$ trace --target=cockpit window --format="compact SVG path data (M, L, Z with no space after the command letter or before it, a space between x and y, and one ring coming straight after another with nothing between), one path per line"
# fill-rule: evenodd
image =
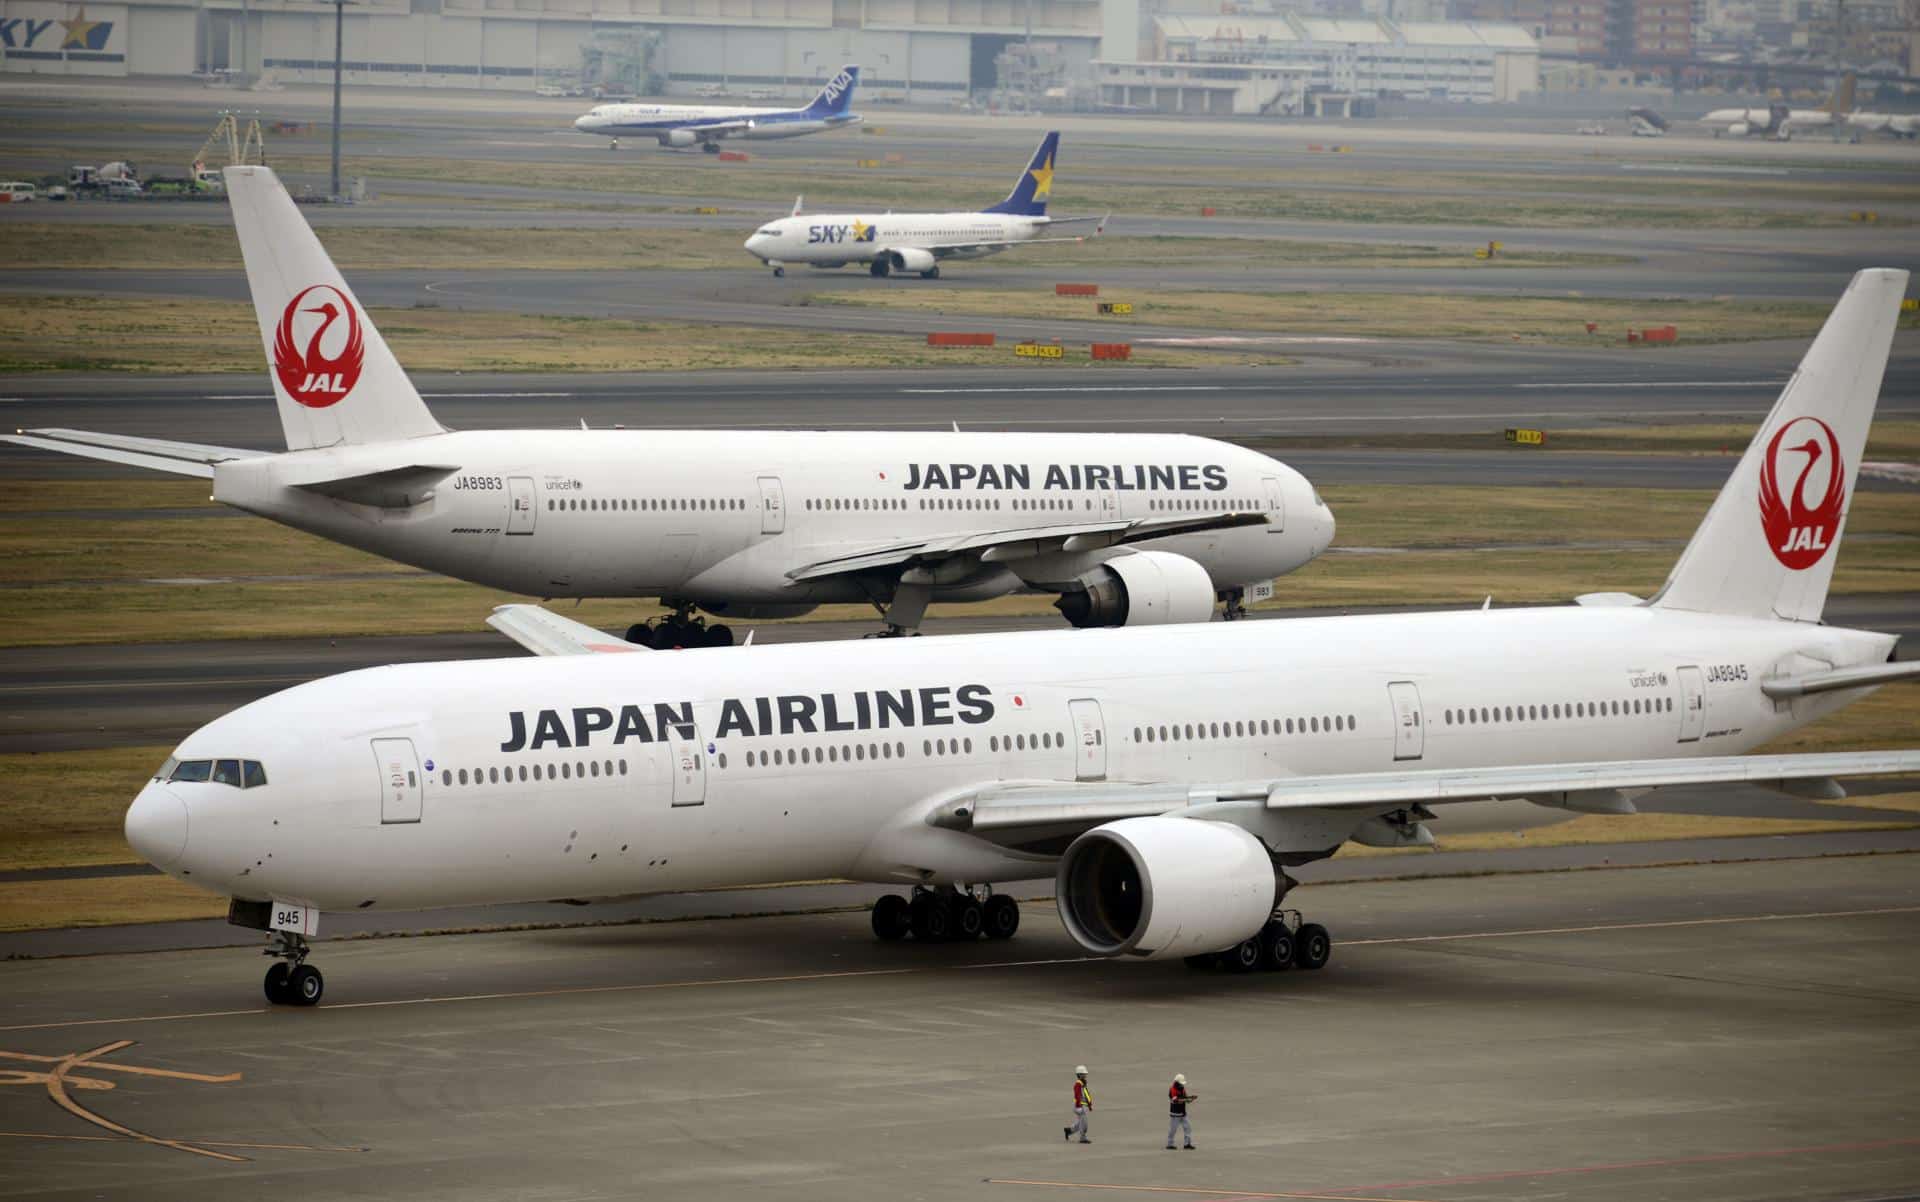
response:
M210 779L212 783L218 783L237 787L241 786L241 772L240 761L236 759L222 759L215 761Z
M267 785L267 779L263 764L258 761L234 759L180 761L176 759L169 759L155 779L177 782L201 782L222 784L237 788L252 788Z
M759 230L758 233L763 236L778 237L781 231L776 226L768 226Z
M156 772L152 779L163 782L169 780L179 762L177 758L170 756Z
M206 782L211 775L212 761L208 760L179 761L167 780L177 782Z
M243 763L243 788L261 787L267 784L267 778L263 766L260 762L248 760Z

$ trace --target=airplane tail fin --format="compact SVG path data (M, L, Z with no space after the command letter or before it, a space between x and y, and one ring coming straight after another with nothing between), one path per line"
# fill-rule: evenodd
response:
M226 188L269 365L269 372L289 450L410 438L443 432L273 170L262 165L224 168Z
M850 64L844 66L821 90L804 111L808 116L824 118L843 115L848 111L857 85L860 68L856 65Z
M983 210L984 212L1024 216L1044 216L1052 184L1060 135L1057 130L1046 134L1012 190L1004 200Z
M1879 268L1857 272L1651 604L1664 608L1808 622L1820 620L1836 560L1839 544L1909 276L1906 270Z
M1854 110L1856 101L1857 75L1850 71L1844 75L1826 107L1828 112L1836 116L1848 114Z

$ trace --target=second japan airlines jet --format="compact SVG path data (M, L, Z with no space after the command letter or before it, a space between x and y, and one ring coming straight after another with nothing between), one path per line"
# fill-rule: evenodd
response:
M1051 218L1046 209L1055 176L1060 134L1047 133L1006 199L983 210L934 213L801 214L798 201L792 215L762 227L744 243L746 251L767 263L779 277L790 263L834 268L855 262L868 263L872 275L883 278L892 272L916 272L923 278L938 278L942 259L984 257L1026 243L1083 241L1083 236L1051 236L1056 227L1098 220L1095 236L1104 228L1104 218Z
M247 705L188 736L129 807L125 833L135 851L175 877L234 899L229 920L272 932L269 1000L313 1004L324 984L306 956L321 913L623 896L832 877L892 885L870 916L881 939L1011 936L1021 911L990 884L1051 876L1066 933L1091 954L1139 959L1220 958L1232 968L1324 966L1329 932L1284 908L1294 866L1329 857L1345 844L1420 846L1431 831L1527 827L1582 813L1631 814L1634 796L1658 786L1750 782L1836 798L1839 777L1920 772L1920 751L1744 755L1891 682L1920 676L1920 662L1888 662L1898 637L1820 622L1908 273L1876 269L1856 276L1656 596L1594 595L1573 606L1302 619L1125 630L974 635L893 643L794 644L663 656L597 654L593 632L550 614L552 633L586 632L574 655L381 667L315 681Z
M783 139L860 124L864 118L849 111L860 68L847 64L806 107L799 109L750 108L730 106L611 103L598 105L573 123L580 132L608 136L616 150L621 136L653 137L664 147L682 148L697 145L705 152L718 153L720 140L731 138L754 140Z
M271 170L244 166L225 174L288 451L277 453L59 429L26 430L6 441L210 479L215 499L323 537L462 579L533 597L661 597L674 614L627 631L630 642L659 647L730 642L727 627L706 627L691 611L742 617L794 616L825 602L873 603L893 633L914 629L930 601L975 601L1017 592L1052 593L1075 626L1208 621L1218 599L1237 617L1246 593L1308 562L1331 542L1334 519L1305 478L1276 460L1232 445L1182 435L614 430L447 431L436 420Z

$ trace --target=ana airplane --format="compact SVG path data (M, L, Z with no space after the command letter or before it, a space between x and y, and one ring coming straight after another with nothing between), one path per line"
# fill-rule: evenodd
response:
M706 626L692 611L748 617L794 616L826 602L873 603L893 634L916 628L930 601L972 601L1023 591L1057 593L1061 610L1076 626L1209 620L1218 599L1237 617L1248 594L1271 596L1271 578L1307 563L1330 543L1334 517L1302 475L1267 456L1219 442L1180 435L602 430L447 431L437 422L272 171L248 166L225 174L287 446L285 454L52 428L23 431L6 441L212 480L214 499L317 535L461 579L536 597L662 597L673 613L659 624L635 623L627 639L655 647L730 643L726 626Z
M1021 912L990 884L1052 875L1067 934L1093 955L1316 969L1330 956L1330 933L1284 907L1295 866L1329 856L1347 841L1395 847L1431 842L1430 823L1457 831L1537 825L1580 813L1630 814L1634 795L1658 786L1750 781L1833 798L1841 776L1920 772L1920 752L1742 755L1891 681L1920 677L1920 663L1888 661L1897 637L1820 623L1907 273L1873 269L1855 278L1658 593L1648 600L1603 593L1564 607L1283 620L1136 630L978 635L890 643L796 644L646 657L597 654L607 636L538 610L552 656L387 667L316 680L243 707L188 736L132 802L124 824L131 847L171 875L233 899L229 921L270 931L272 1002L315 1003L324 982L307 955L322 912L625 896L799 879L846 878L895 886L871 911L880 938L1010 937Z
M725 106L610 103L597 105L573 123L578 131L610 137L610 149L617 149L622 136L654 137L662 147L686 148L697 144L705 152L718 153L720 140L730 138L757 140L788 138L856 125L865 119L848 111L858 79L859 66L845 65L806 107L799 109Z
M1055 175L1059 132L1047 133L1006 199L979 212L828 214L802 215L798 199L792 214L760 228L745 242L745 249L771 266L774 276L783 276L789 263L836 269L852 262L867 262L874 277L912 270L927 279L939 278L941 259L985 257L1024 243L1082 241L1083 237L1049 237L1055 227L1097 220L1095 236L1103 230L1105 218L1050 218L1045 211Z
M1787 142L1796 133L1814 129L1830 129L1845 123L1854 105L1856 77L1849 72L1826 104L1816 109L1791 109L1784 104L1774 103L1765 108L1735 108L1715 110L1698 119L1718 137L1724 134L1734 137L1759 136Z

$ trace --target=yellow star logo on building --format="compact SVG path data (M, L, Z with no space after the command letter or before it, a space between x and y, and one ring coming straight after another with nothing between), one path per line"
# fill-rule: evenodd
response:
M1035 196L1046 196L1050 194L1054 174L1053 159L1050 155L1045 163L1039 167L1031 169L1028 174L1035 180Z
M88 37L92 30L99 26L100 22L87 21L83 6L77 10L75 20L60 22L67 32L62 43L62 49L79 49L84 50L89 48Z
M852 224L853 241L865 241L867 237L867 232L871 227L856 217Z

